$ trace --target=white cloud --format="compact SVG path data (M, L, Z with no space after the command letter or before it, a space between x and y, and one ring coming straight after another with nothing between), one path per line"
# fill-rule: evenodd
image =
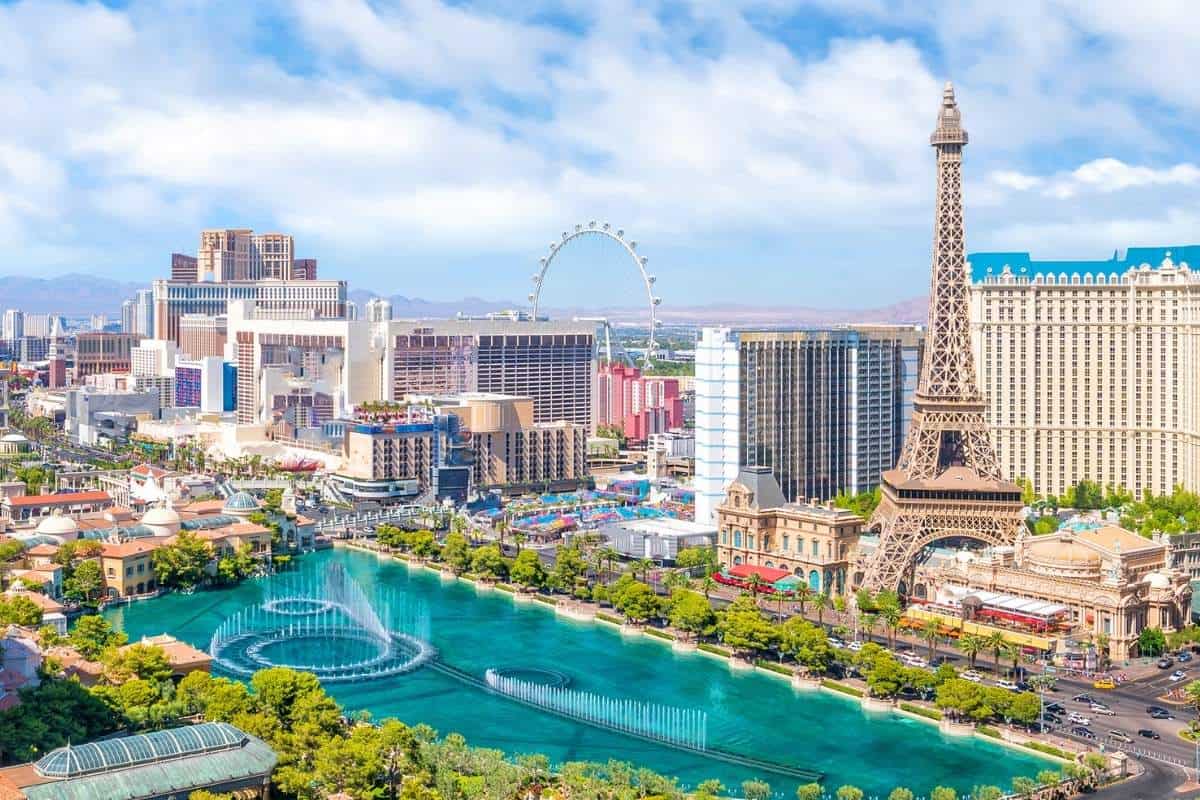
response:
M1039 189L1043 196L1066 200L1085 192L1112 193L1145 187L1178 185L1189 186L1200 184L1200 169L1188 162L1160 168L1126 164L1118 159L1109 157L1089 161L1068 172L1060 172L1048 177L1044 177L1006 170L997 170L989 174L989 181L995 185L1020 192Z
M1077 217L1067 220L1040 222L1019 222L989 231L979 249L1034 249L1036 257L1041 259L1098 257L1129 246L1189 244L1194 242L1200 229L1200 215L1189 209L1168 206L1161 214L1148 213L1140 216L1115 215L1106 217Z

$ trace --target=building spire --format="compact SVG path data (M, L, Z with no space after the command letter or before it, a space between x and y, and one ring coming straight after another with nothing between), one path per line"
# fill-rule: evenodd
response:
M938 114L937 126L930 138L930 144L935 147L943 145L965 145L968 139L966 131L961 128L961 115L956 100L952 82L947 81L944 87L942 104Z

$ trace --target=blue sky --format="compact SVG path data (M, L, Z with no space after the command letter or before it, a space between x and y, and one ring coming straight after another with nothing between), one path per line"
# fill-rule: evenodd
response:
M967 151L967 232L969 249L1029 250L1041 258L1101 258L1121 246L1200 242L1200 84L1194 78L1200 19L1191 0L1128 3L877 0L626 2L275 0L268 2L71 3L42 0L0 4L0 274L88 273L145 281L166 272L170 251L194 252L200 228L232 225L292 232L300 255L319 257L323 276L347 278L353 286L434 299L474 296L520 300L548 243L577 222L609 221L639 240L666 306L714 303L871 307L922 294L927 283L933 188L932 152L927 144L944 80L953 78L971 141ZM634 304L641 286L616 248L597 244L564 251L547 283L546 303Z

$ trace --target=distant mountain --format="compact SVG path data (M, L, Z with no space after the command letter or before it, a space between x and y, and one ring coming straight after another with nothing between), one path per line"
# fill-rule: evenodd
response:
M140 289L149 288L147 283L121 282L86 274L68 274L49 278L40 278L14 275L0 276L0 308L18 308L27 313L54 313L66 316L78 316L103 313L110 315L119 315L122 303Z
M657 319L666 324L722 324L746 326L810 326L852 323L921 324L926 320L928 304L926 297L916 297L880 308L868 309L822 309L799 306L774 305L718 304L687 306L660 306L656 313ZM437 318L452 317L459 313L477 315L514 308L527 309L527 304L470 297L457 301L431 301L399 295L389 297L395 318ZM569 318L575 316L604 317L614 324L643 324L647 315L646 307L617 307L570 307L545 309L546 313L555 318ZM369 299L380 295L364 290L353 290L349 294L362 310Z
M927 297L918 297L874 309L821 309L801 306L732 304L682 305L664 305L657 308L657 318L665 324L723 324L741 326L802 326L850 323L924 323L927 311ZM0 275L0 309L15 307L30 313L58 313L69 317L95 313L118 314L123 301L149 284L118 281L86 274L70 274L51 278ZM528 303L470 297L452 301L435 301L392 294L393 315L397 318L448 318L460 313L478 315L515 308L528 309ZM551 317L568 318L576 316L605 317L613 323L636 324L645 322L647 312L645 306L545 308ZM352 289L348 295L362 310L368 300L379 295L368 290Z

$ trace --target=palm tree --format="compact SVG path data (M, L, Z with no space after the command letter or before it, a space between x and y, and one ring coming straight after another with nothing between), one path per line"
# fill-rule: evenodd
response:
M838 595L834 597L832 602L834 610L839 620L843 619L846 612L847 604L845 596L841 595Z
M648 574L655 564L651 559L643 558L635 562L632 566L632 570L635 576L635 578L640 570L642 576L641 579L644 583L648 581Z
M829 608L831 601L830 597L826 594L822 593L817 593L812 599L813 604L816 609L818 618L818 624L823 626L823 615L825 610Z
M896 634L900 621L904 614L898 605L890 604L886 604L879 609L879 615L883 620L886 626L888 634L889 648L894 648Z
M610 546L602 549L601 554L603 559L606 564L606 577L612 573L613 565L620 557L620 553L614 548Z
M1003 653L1006 659L1010 659L1012 667L1011 672L1015 679L1016 672L1019 664L1019 660L1022 654L1022 650L1020 646L1011 643L1007 643L1003 649Z
M751 574L747 580L751 593L753 599L757 602L757 597L759 592L764 584L762 577L757 572Z
M928 647L928 661L933 662L934 654L937 645L941 638L940 624L935 620L931 619L926 621L920 632L920 636L926 643Z
M701 586L705 599L709 599L711 592L717 588L717 583L710 575L706 575L701 582Z
M507 516L503 516L495 522L494 527L497 533L501 551L503 552L504 540L504 536L509 526L509 524Z
M984 639L985 648L992 650L994 657L994 671L997 676L999 675L999 661L1001 653L1007 646L1007 640L1002 632L997 630L990 633Z
M516 551L518 555L520 554L522 545L526 539L526 535L520 532L515 532L512 537L514 543L516 547Z
M873 613L864 611L859 613L859 619L860 627L866 632L867 638L867 642L871 642L873 631L878 621L877 615Z
M974 669L977 656L981 651L985 650L987 646L984 638L974 634L966 633L959 637L957 644L957 648L967 656L970 668Z
M797 600L799 605L800 615L805 617L805 611L806 603L813 598L814 592L808 583L801 583L795 591Z

